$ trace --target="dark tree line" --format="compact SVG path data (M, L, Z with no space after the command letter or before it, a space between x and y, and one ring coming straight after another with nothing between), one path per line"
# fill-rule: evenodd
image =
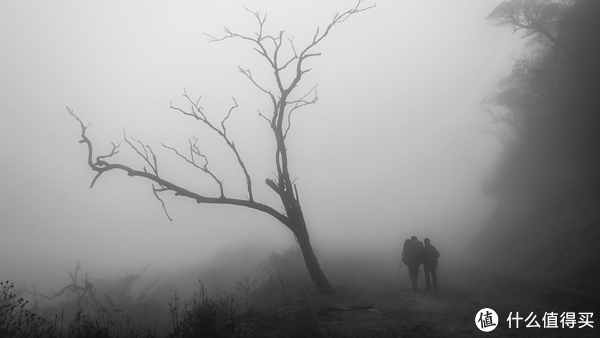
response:
M487 191L501 198L509 198L516 195L526 195L545 208L583 200L600 200L600 1L590 0L561 1L525 0L504 1L487 17L498 25L510 27L528 37L527 49L523 56L515 60L512 72L498 83L498 91L489 97L490 109L495 125L489 130L499 135L506 145L493 178L486 185Z

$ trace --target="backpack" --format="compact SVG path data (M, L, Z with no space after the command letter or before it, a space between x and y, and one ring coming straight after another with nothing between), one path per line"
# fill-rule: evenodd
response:
M417 241L413 241L407 238L404 243L402 256L403 260L406 265L412 265L416 264L420 265L422 262L422 256L423 246L422 242Z
M429 245L424 247L423 254L423 263L428 266L434 267L437 266L440 255L437 249L432 245Z

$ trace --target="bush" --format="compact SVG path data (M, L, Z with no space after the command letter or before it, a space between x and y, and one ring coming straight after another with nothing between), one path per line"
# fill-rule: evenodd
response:
M46 325L46 320L38 316L27 308L28 301L22 298L17 299L17 295L13 292L14 284L7 282L0 282L0 337L50 337L53 327Z
M260 263L259 268L258 275L262 283L259 289L263 295L277 302L289 303L291 297L297 297L299 296L306 297L312 286L302 253L298 245L294 245L281 253L273 252L264 262Z
M215 291L213 297L210 297L203 283L200 280L200 288L198 292L194 294L191 300L183 305L183 308L180 314L180 308L179 299L176 293L169 304L170 308L171 323L173 327L172 332L168 334L168 337L226 337L234 332L236 326L234 297L219 291Z
M111 319L112 314L105 309L97 309L94 316L87 314L82 310L78 311L72 323L65 322L63 314L57 315L50 319L45 319L28 309L28 301L22 298L18 298L14 291L14 283L0 282L0 337L21 338L52 338L56 337L65 338L82 338L86 337L103 338L127 338L156 337L156 333L149 330L133 327L126 318L126 325L117 326Z
M154 307L156 302L152 299L156 291L156 281L140 286L145 269L139 273L122 276L116 281L101 280L92 284L86 276L83 285L79 284L78 272L81 268L78 263L74 273L70 274L72 281L59 292L46 296L33 292L33 310L28 301L18 297L11 282L0 282L0 337L71 338L79 337L120 338L157 337L156 326L162 324L159 318L160 307ZM247 277L242 281L238 281L233 293L220 292L217 288L211 295L201 281L200 288L189 301L181 304L176 292L168 304L170 320L164 333L170 338L201 337L227 337L240 335L243 318L237 314L251 315L254 309L268 309L275 306L288 305L299 296L306 297L311 284L299 246L294 246L280 253L274 252L258 266L258 282ZM142 304L146 319L146 327L150 323L155 326L152 330L139 325L142 320L134 315L140 313ZM148 310L156 314L148 318ZM37 306L40 300L44 300L42 307ZM36 311L41 311L49 316L42 316Z

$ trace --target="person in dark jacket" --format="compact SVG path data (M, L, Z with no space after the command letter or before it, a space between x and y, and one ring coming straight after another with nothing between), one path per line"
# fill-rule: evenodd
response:
M430 274L433 283L433 287L434 291L437 291L438 282L437 275L438 258L440 257L440 253L438 251L434 246L430 244L430 239L426 238L424 241L425 245L423 249L423 260L426 288L429 292L430 288Z
M423 243L417 240L417 236L412 236L410 240L406 240L404 244L403 257L402 259L404 263L408 268L412 286L414 292L418 292L417 282L419 273L419 268L422 262L423 256Z

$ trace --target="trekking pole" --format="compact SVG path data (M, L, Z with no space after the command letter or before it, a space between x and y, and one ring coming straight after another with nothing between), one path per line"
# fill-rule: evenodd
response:
M403 261L403 260L402 258L396 275L393 285L395 285L400 271Z

